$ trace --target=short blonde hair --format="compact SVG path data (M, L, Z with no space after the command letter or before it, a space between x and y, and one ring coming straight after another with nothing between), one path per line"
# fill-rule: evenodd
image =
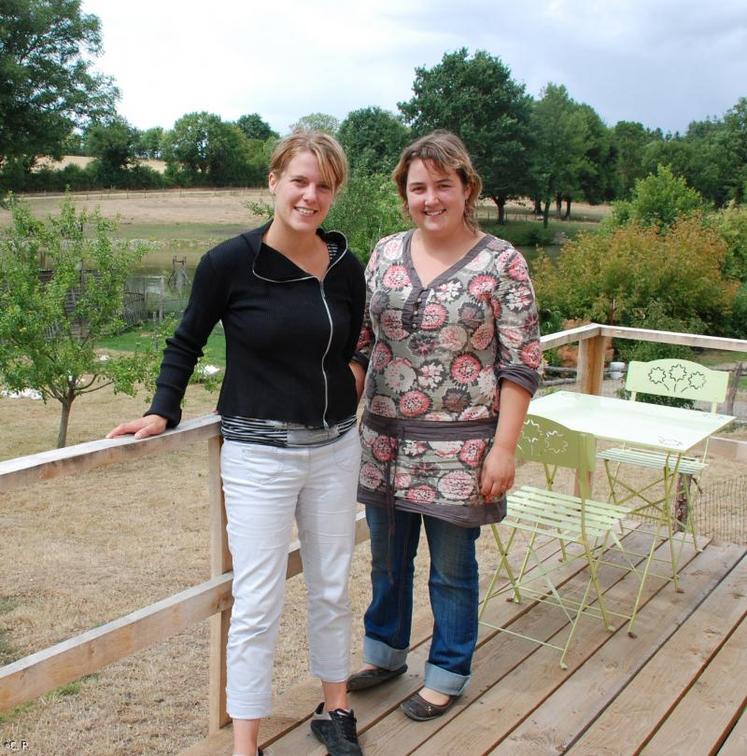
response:
M392 174L402 201L404 213L408 214L406 186L409 169L414 160L419 159L445 174L450 168L456 172L464 186L470 190L465 203L464 221L473 232L479 230L476 214L476 203L482 191L482 180L474 167L465 146L459 137L447 130L437 130L418 139L403 150L399 161Z
M348 162L342 147L334 137L322 131L299 128L278 142L273 151L270 163L270 173L278 177L284 172L290 162L297 154L307 151L312 153L316 157L322 177L332 188L335 193L343 186L347 179L348 173Z

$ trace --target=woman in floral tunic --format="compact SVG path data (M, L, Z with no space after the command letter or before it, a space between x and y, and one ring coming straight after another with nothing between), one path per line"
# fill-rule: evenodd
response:
M366 271L369 300L357 357L365 376L366 409L361 428L363 455L358 496L366 505L371 537L373 598L365 617L364 668L347 681L351 691L371 687L405 672L411 626L413 566L422 521L427 535L431 559L429 589L435 624L423 689L401 705L412 719L430 719L445 712L468 684L477 634L478 576L474 545L481 525L498 521L505 515L505 492L513 485L515 448L531 396L537 388L540 357L538 322L533 291L523 256L508 243L478 230L474 207L482 184L460 139L442 130L422 138L405 149L393 176L414 229L381 239L373 252Z

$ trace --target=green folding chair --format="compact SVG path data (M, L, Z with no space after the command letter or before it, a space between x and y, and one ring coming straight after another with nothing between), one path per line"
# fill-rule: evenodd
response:
M630 562L626 565L614 564L637 572L640 583L633 611L624 615L608 607L597 575L608 547L615 546L626 556L617 532L621 521L630 514L630 509L617 503L596 501L589 497L588 476L595 466L595 440L593 436L575 431L545 418L529 415L525 422L517 449L517 457L542 464L545 470L546 488L523 486L507 496L507 516L499 526L491 526L500 560L479 608L479 622L493 628L561 651L560 667L567 669L566 656L575 635L579 619L584 615L595 616L610 630L610 614L630 619L629 632L632 633L645 575ZM525 597L559 607L565 614L569 624L565 641L560 644L522 634L485 620L485 610L490 600L508 593L519 604ZM580 598L575 598L557 577L557 570L574 558L586 561L586 583ZM558 468L576 469L580 496L562 494L552 489ZM563 558L560 562L543 560L536 549L548 538L558 540ZM508 555L517 543L516 535L522 531L530 535L518 571L512 568ZM570 544L577 544L580 548L568 550ZM506 539L500 531L509 531Z
M610 489L610 500L618 504L633 503L633 515L636 519L652 522L656 528L655 535L666 532L670 547L671 575L662 576L671 579L678 591L678 564L686 534L675 548L674 537L676 532L689 533L697 550L691 483L706 467L704 460L707 450L707 443L702 458L693 457L644 449L620 447L599 452L597 456L603 460ZM639 393L709 402L711 412L715 412L719 403L724 401L728 385L729 373L709 369L691 361L676 359L664 359L647 362L632 361L629 366L625 386L630 393L630 400L635 402ZM624 465L656 470L662 473L649 483L638 484L632 479L625 480L620 476ZM678 490L685 496L686 515L684 520L680 520L674 508Z

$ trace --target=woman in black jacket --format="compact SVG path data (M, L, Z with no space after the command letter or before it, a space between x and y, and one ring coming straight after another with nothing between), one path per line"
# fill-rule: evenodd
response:
M340 233L323 231L320 227L347 173L346 159L338 142L322 132L296 131L278 144L272 156L269 183L276 208L269 224L229 240L209 251L198 264L189 304L174 335L168 339L152 405L145 417L117 426L107 437L133 433L137 439L158 434L180 422L180 401L214 324L221 320L226 338L226 372L218 401L223 439L221 469L234 574L234 602L227 649L227 710L234 720L234 753L255 754L260 718L270 714L272 659L282 605L288 550L293 522L297 523L308 593L311 673L321 679L325 699L312 716L311 729L331 753L360 753L353 712L348 709L345 684L348 673L351 616L347 592L348 573L354 545L356 488L361 449L355 427L355 412L361 389L350 365L363 317L365 286L362 268Z

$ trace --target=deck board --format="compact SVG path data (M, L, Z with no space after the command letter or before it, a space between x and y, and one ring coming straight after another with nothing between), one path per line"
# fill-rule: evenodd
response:
M747 671L747 622L742 621L679 702L641 753L650 756L656 754L711 753L717 750L734 724L745 703L745 675Z
M744 602L734 599L735 594L747 595L747 571L744 558L737 564L733 559L741 553L742 547L731 546L723 548L710 547L691 568L712 572L721 581L713 588L711 579L698 590L690 579L689 570L683 572L687 594L676 594L689 605L696 604L695 609L683 624L663 643L650 648L651 658L612 702L579 738L570 752L574 756L588 756L636 751L644 745L651 734L666 717L683 692L687 690L722 644L735 625L740 622L745 610ZM641 626L659 622L659 614L642 617ZM699 604L703 592L708 593ZM638 640L644 640L642 631Z
M378 689L351 695L365 756L417 754L427 756L454 753L558 754L631 754L645 746L647 753L715 752L721 744L724 756L745 752L747 716L739 717L744 708L747 661L744 645L747 632L747 550L742 546L710 544L701 552L686 544L680 566L684 593L676 593L664 579L648 579L637 625L637 638L628 638L624 619L614 618L615 632L609 634L598 620L583 617L568 659L569 671L559 669L559 652L482 626L471 681L465 695L444 717L425 723L410 722L398 709L400 702L420 687L432 620L428 611L416 615L408 673ZM273 756L326 753L310 734L307 719L319 699L318 683L309 679L278 698L272 717L262 724L261 738ZM562 613L556 607L530 602L520 605L497 598L487 606L494 623L549 634L562 630ZM608 602L620 605L631 596L635 577L608 566L601 573ZM184 756L231 754L230 727L184 751ZM583 582L580 562L564 566L567 589ZM645 535L634 531L625 537L633 549ZM557 558L551 543L542 551L546 559Z

